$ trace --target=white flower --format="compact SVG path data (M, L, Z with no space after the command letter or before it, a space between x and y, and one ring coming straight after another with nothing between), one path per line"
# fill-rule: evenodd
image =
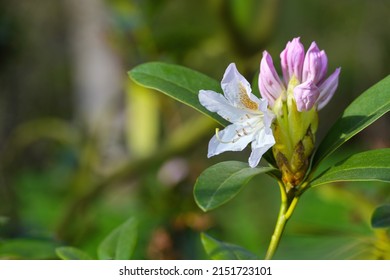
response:
M271 125L274 115L267 108L268 104L266 99L260 99L252 94L249 82L238 72L234 63L231 63L225 71L221 84L224 95L210 90L199 90L199 100L202 105L210 111L215 112L228 121L232 123L221 131L216 130L216 135L210 140L208 148L208 157L214 156L226 151L242 151L251 142L252 153L249 158L249 163L250 167L256 167L259 163L262 156L267 150L275 144L275 140L272 133Z

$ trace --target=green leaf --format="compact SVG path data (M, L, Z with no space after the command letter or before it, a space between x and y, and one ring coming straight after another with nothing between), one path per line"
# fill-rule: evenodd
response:
M227 161L212 166L205 170L198 178L195 184L194 191L195 200L198 205L204 212L216 208L232 199L233 197L237 195L242 188L250 179L256 175L268 172L274 171L275 169L271 167L264 167L252 168L246 163L235 161Z
M385 78L364 92L349 105L343 113L341 117L333 126L320 144L314 156L313 162L313 166L317 166L321 161L335 151L340 146L379 118L390 110L390 75Z
M371 224L373 228L386 228L390 227L390 205L388 204L389 205L384 205L376 208L371 218Z
M237 245L225 243L217 240L201 232L201 241L206 252L212 260L259 260L258 256L257 256L243 248Z
M372 150L356 154L351 156L326 170L311 182L312 186L322 185L323 184L342 181L379 181L390 182L390 149L379 149L377 150Z
M15 259L30 260L35 259L39 260L46 259L51 259L55 258L55 248L60 245L51 240L32 239L24 238L14 238L16 239L0 240L0 259Z
M78 248L65 246L66 247L60 247L55 250L58 257L62 259L63 260L92 260L92 258L86 253Z
M150 62L137 66L127 73L131 79L137 83L149 88L155 89L195 109L212 118L224 126L228 125L229 123L217 114L209 111L201 105L198 99L198 94L200 89L211 90L218 92L222 92L219 83L215 80L203 74L185 67L158 62Z
M129 260L133 253L135 247L137 236L137 223L134 218L130 218L130 219L112 231L102 242L99 246L98 251L98 258L104 260L108 259L119 260Z

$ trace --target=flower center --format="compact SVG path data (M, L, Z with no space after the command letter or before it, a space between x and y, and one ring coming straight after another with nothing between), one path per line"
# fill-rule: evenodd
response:
M221 139L218 128L216 128L216 137L219 142L223 144L230 144L235 143L243 137L255 134L257 130L261 128L262 126L262 118L258 117L254 118L251 118L247 113L245 117L249 119L248 120L241 128L235 130L235 134L232 139L228 140L225 140Z

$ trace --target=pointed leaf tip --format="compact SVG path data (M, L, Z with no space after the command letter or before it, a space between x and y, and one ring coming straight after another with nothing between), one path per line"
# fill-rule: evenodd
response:
M137 222L135 218L131 218L116 228L102 241L98 248L98 255L99 259L104 260L110 259L113 260L129 260L133 253L136 244L137 236Z
M203 171L196 181L194 189L194 194L195 200L199 207L205 212L216 208L224 204L236 196L249 181L251 179L255 176L264 173L275 171L275 169L271 167L264 167L252 168L246 163L235 161L229 161L216 164Z
M205 233L201 233L201 241L206 252L212 260L259 260L258 256L237 245L222 242L209 236Z
M371 218L371 224L373 228L390 228L390 204L386 204L388 205L384 205L380 206L375 209Z

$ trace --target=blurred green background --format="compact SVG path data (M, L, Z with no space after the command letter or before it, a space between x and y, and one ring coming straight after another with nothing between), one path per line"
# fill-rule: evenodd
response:
M138 238L134 259L207 259L200 243L199 233L204 231L221 240L240 245L257 254L264 256L276 220L279 204L279 191L275 182L264 176L257 177L232 201L215 211L203 213L195 204L191 191L197 176L210 165L225 160L247 160L248 153L229 153L207 160L207 144L217 125L193 110L160 94L133 84L127 77L127 71L138 64L156 60L184 65L220 80L227 65L232 61L249 80L255 79L263 49L267 49L273 57L276 68L280 70L278 56L288 41L299 35L306 48L314 41L329 54L329 71L342 66L339 87L331 103L320 112L319 141L350 102L363 91L390 73L390 2L386 0L367 1L361 0L336 1L218 0L185 1L181 0L38 0L34 1L1 1L0 6L0 259L56 259L54 248L67 245L80 248L95 257L98 245L110 231L132 216L138 219ZM369 219L374 207L390 202L390 190L387 184L366 182L322 186L307 192L288 226L276 257L280 259L360 259L379 258L381 236L370 228ZM345 145L328 160L329 164L357 151L385 147L390 145L389 118L385 116Z

